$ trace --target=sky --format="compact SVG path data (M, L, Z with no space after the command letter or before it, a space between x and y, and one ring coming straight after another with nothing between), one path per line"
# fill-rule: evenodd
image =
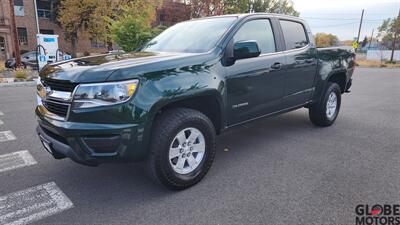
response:
M295 9L300 12L300 17L304 18L309 24L313 33L323 32L326 33L331 33L338 36L340 40L352 40L357 36L361 15L362 9L365 9L364 16L364 20L361 31L360 40L361 40L366 36L370 37L373 29L375 28L374 36L376 37L377 31L377 27L382 24L383 19L396 17L400 9L400 0L292 0Z

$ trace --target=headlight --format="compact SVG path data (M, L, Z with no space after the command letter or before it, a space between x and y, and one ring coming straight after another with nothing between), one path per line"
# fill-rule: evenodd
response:
M82 84L78 86L73 95L73 108L90 108L100 106L105 106L112 105L125 102L129 100L133 95L138 85L139 81L137 80L129 80L131 81L115 82L102 83L90 84Z

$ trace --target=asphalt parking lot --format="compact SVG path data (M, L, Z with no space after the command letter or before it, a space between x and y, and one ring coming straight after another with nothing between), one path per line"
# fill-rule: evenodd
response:
M295 224L308 225L313 224L346 225L355 224L355 207L359 204L400 204L400 70L388 69L372 69L356 68L351 94L344 95L340 115L335 124L328 128L316 128L309 122L307 109L303 109L273 118L261 120L231 129L218 138L217 156L213 166L203 181L188 190L177 192L170 191L152 183L145 175L141 164L102 165L98 167L88 167L77 164L67 159L55 160L44 150L35 133L36 123L34 113L35 100L35 87L0 87L0 131L8 131L10 141L0 137L0 223L15 223L36 220L33 224L231 224ZM23 167L7 169L7 159L1 156L19 152L23 161Z

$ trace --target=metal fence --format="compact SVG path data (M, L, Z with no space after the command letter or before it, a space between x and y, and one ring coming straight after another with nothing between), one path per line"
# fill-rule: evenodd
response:
M390 60L392 52L391 50L368 50L366 56L367 60L376 60L385 61ZM400 50L395 50L393 60L398 61L400 61Z

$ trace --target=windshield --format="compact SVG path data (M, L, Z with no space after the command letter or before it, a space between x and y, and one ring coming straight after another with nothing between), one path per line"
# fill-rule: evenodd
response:
M195 20L179 23L167 29L148 43L142 50L143 51L175 52L198 53L206 52L212 49L216 45L218 41L226 31L237 18L232 16L230 17L209 18L205 19Z

